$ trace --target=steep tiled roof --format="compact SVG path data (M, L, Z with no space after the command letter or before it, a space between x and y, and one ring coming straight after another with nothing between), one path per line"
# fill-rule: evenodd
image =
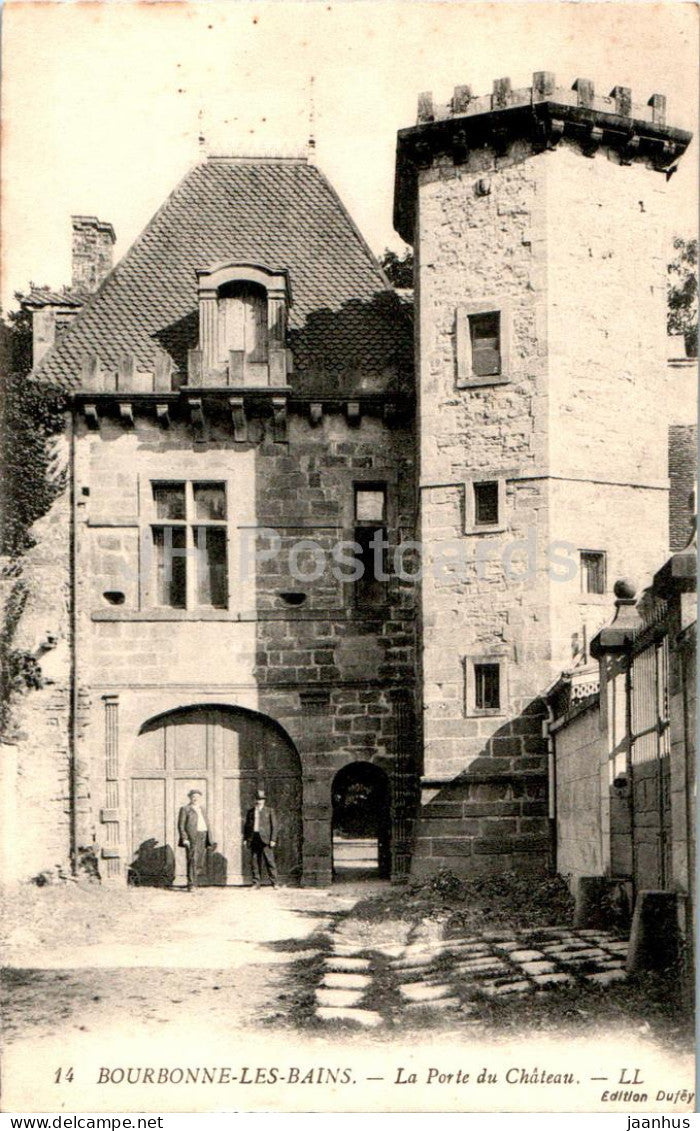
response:
M294 385L301 390L360 388L379 391L387 381L382 372L411 355L410 331L397 299L333 189L318 169L302 160L210 158L190 170L57 344L46 356L39 370L42 376L66 386L76 385L83 356L98 354L103 369L114 369L121 353L134 353L138 369L152 370L155 347L166 349L184 376L187 349L197 346L198 314L195 270L225 259L262 263L274 270L289 270L293 300L289 325L295 365Z

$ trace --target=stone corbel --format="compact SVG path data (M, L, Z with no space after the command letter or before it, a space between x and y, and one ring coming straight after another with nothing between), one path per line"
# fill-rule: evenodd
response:
M202 401L201 398L189 398L187 402L189 408L191 421L196 432L202 436L205 428L205 420Z
M455 165L459 165L463 164L467 161L469 154L469 150L467 142L466 134L464 130L457 130L452 139L452 157Z
M276 443L286 442L287 438L287 401L286 397L272 397L273 424L273 436Z
M243 397L229 397L229 403L231 414L234 436L234 440L238 442L243 442L247 440L247 421Z
M509 130L505 128L494 128L491 132L491 144L497 156L504 156L508 149L510 143L511 137Z
M133 404L130 402L119 402L119 414L121 423L126 427L134 427Z
M309 410L309 415L312 426L317 426L322 422L323 416L323 404L318 402L310 403Z
M88 404L86 403L83 407L83 411L88 427L95 430L99 430L99 418L97 405L93 403Z
M389 424L398 416L398 407L395 401L387 401L383 407L383 418L385 423Z
M158 403L156 406L156 412L158 424L163 428L166 429L170 427L169 407L167 403Z
M349 401L346 405L346 415L348 423L355 426L359 425L361 420L361 409L359 401Z
M584 156L593 158L597 152L603 140L603 130L599 127L591 126L588 131L587 136L582 140L581 149Z
M640 145L640 137L637 135L631 135L620 150L620 163L626 166L632 164L634 158L639 155Z
M560 119L551 119L548 125L546 147L551 150L555 149L564 135L565 125L564 121Z

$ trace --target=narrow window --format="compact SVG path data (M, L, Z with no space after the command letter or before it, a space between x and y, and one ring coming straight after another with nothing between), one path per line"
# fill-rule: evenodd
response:
M382 576L385 572L385 552L379 543L386 538L386 486L382 484L363 484L355 486L355 524L354 539L360 548L358 560L362 570L362 574L355 584L355 603L359 606L369 606L382 604L386 597L385 580Z
M604 594L606 590L606 557L604 552L598 551L580 551L581 592L591 594Z
M477 376L489 376L500 375L501 369L500 312L493 312L473 314L469 316L469 324L471 340L472 362L473 374Z
M474 677L475 709L480 710L499 710L501 703L500 678L500 665L496 663L474 663Z
M159 606L186 609L186 530L185 525L153 526L153 540L155 555L156 587L156 602Z
M497 481L474 482L474 522L475 526L497 525L499 521L499 490Z
M194 526L194 543L197 554L197 605L210 606L214 608L227 608L228 581L226 547L226 531L220 527L208 526Z

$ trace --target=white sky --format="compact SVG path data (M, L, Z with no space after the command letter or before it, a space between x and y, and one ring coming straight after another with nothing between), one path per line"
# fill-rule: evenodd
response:
M552 70L566 86L579 76L593 79L601 95L619 84L632 87L634 101L645 101L654 91L668 95L668 122L697 132L698 78L698 8L687 3L427 3L416 0L346 0L342 3L238 0L190 2L6 2L3 20L2 307L31 280L56 286L70 281L70 214L87 212L114 223L119 258L198 155L199 111L209 151L234 153L297 152L304 149L309 131L309 78L314 75L317 159L375 251L401 246L392 229L393 164L397 129L414 123L418 92L432 89L437 101L446 102L456 84L469 83L476 94L489 93L493 79L509 75L515 86L529 85L534 70ZM697 209L697 148L695 140L669 185L669 224L679 234L695 234Z

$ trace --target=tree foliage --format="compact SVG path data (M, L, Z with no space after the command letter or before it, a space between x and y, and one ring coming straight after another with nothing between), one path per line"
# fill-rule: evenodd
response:
M414 258L412 249L407 247L402 256L387 248L379 260L381 266L393 286L401 289L413 287L414 275Z
M697 278L698 260L698 240L675 237L674 242L675 257L668 266L668 301L667 328L669 333L684 334L687 356L697 357L698 335L698 282Z
M62 482L52 474L51 438L63 430L65 399L60 391L28 376L31 366L31 317L22 309L9 313L2 327L3 338L2 365L0 369L0 507L2 514L0 553L15 558L32 544L30 529L32 524L47 511L62 488Z

